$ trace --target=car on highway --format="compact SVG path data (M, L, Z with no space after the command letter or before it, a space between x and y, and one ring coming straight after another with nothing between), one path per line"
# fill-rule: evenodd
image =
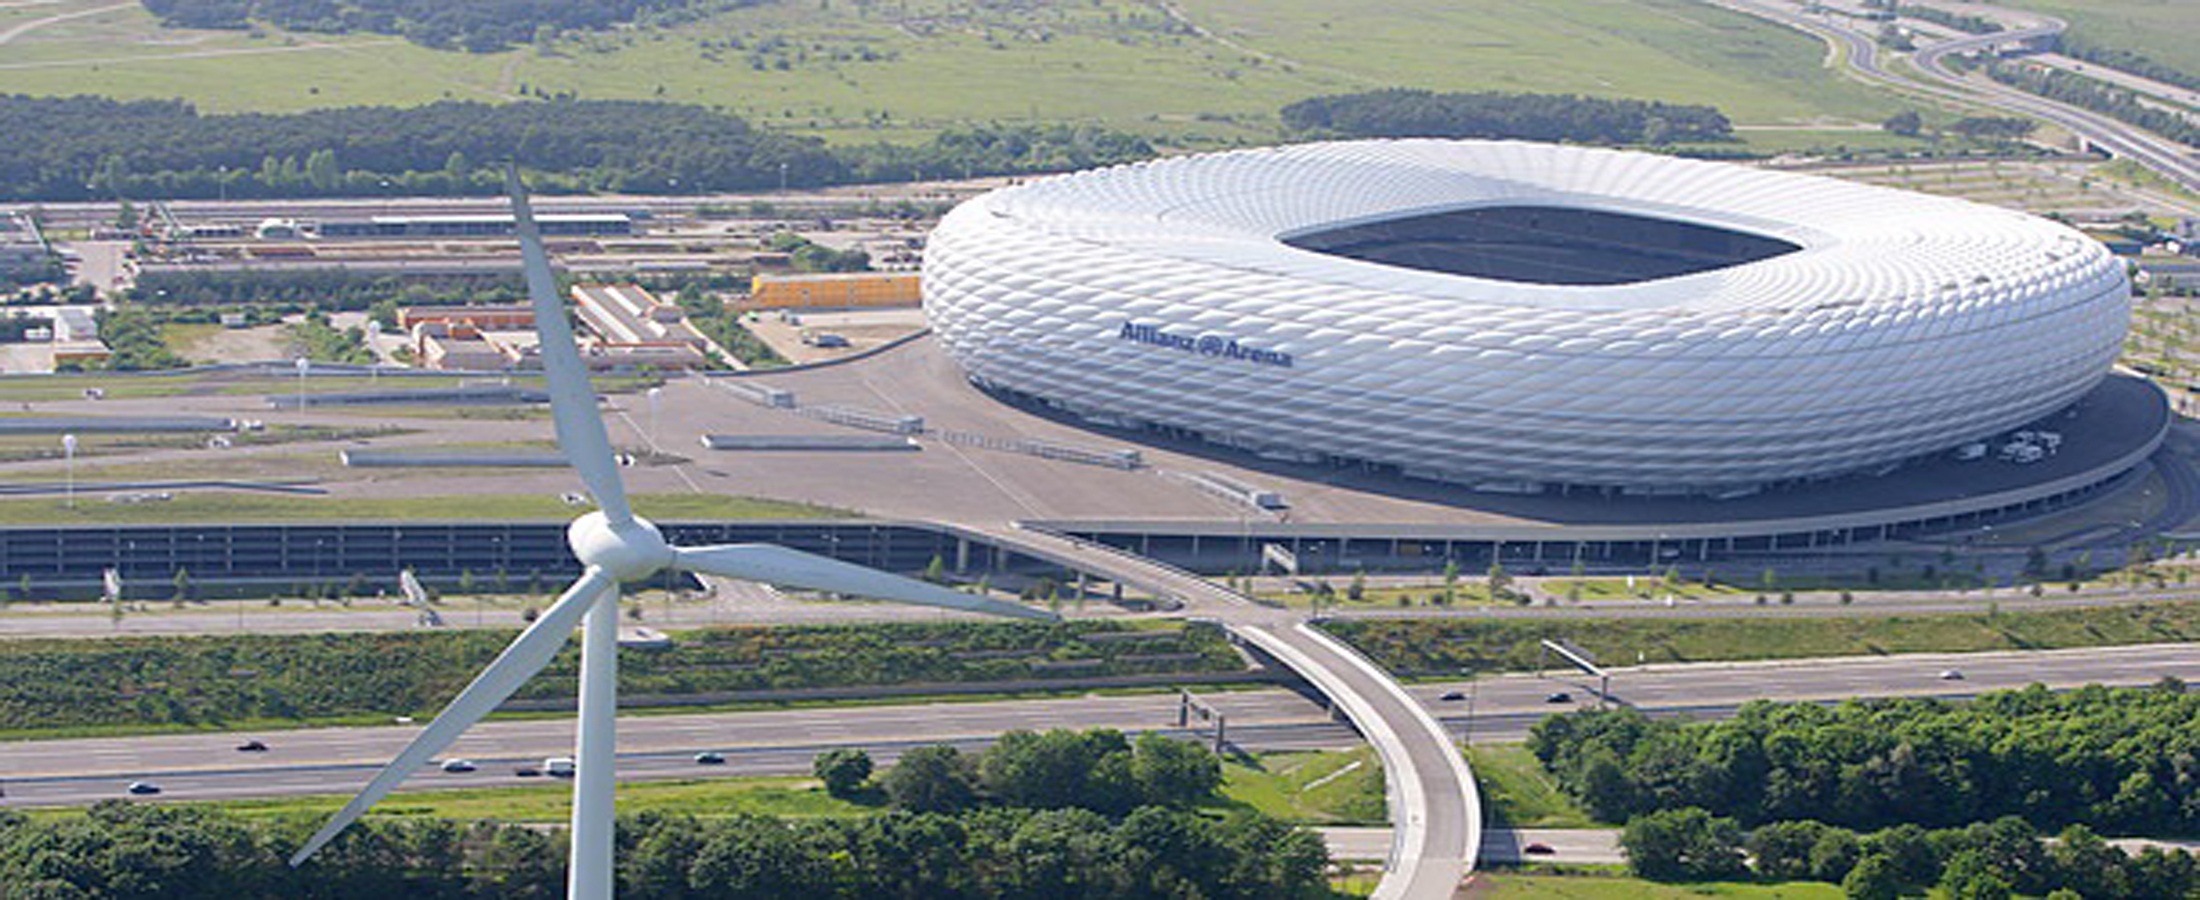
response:
M1552 847L1546 844L1538 842L1539 843L1531 843L1522 848L1523 854L1532 855L1552 855L1556 852Z
M127 788L127 793L134 795L153 795L160 794L162 790L160 786L154 783L145 781L130 782Z
M266 752L269 748L265 743L257 739L252 739L236 746L237 752Z
M1546 697L1546 702L1552 704L1557 704L1572 703L1572 698L1569 692L1553 692Z
M725 763L725 759L723 755L716 752L703 752L695 755L694 762L699 765L721 765Z
M1965 677L1961 671L1953 669L1948 669L1939 673L1938 678L1944 681L1957 681L1964 680Z
M539 768L532 766L519 766L514 769L514 774L516 777L527 778L539 777L543 774Z
M455 774L471 773L477 770L477 766L469 760L461 758L454 758L443 762L440 767L443 772Z
M1441 695L1439 699L1446 702L1456 702L1465 700L1466 696L1463 692L1455 691L1450 691Z
M550 757L543 760L542 769L547 776L562 778L573 778L577 771L577 765L575 759L571 757Z

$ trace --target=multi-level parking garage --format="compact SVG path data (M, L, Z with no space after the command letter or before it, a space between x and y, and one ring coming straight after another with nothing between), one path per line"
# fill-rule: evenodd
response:
M2129 287L2122 266L2100 246L2058 224L1976 204L1812 177L1626 152L1517 143L1412 140L1320 144L1182 158L1058 177L983 195L949 214L928 244L925 307L945 347L974 382L1100 422L1157 427L1276 458L1373 463L1440 480L1529 491L1587 486L1641 493L1724 493L1887 466L2011 429L2065 408L2101 381L2129 320Z

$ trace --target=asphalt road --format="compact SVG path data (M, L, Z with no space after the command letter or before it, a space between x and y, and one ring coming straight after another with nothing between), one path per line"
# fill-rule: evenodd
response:
M1878 48L1872 37L1836 21L1835 17L1815 18L1799 13L1787 5L1759 0L1713 0L1728 7L1803 30L1841 47L1852 69L1867 79L1900 88L2001 107L2052 121L2116 155L2131 158L2190 189L2200 189L2200 164L2192 160L2192 149L2102 115L2030 94L1986 79L1967 79L1942 65L1947 56L1985 46L2060 33L2066 26L2059 20L2027 13L2036 23L1998 33L1942 42L1918 49L1912 61L1932 82L1920 82L1885 70L1879 65Z
M1625 862L1618 843L1619 829L1512 829L1494 828L1486 831L1477 857L1484 862L1515 864L1523 862L1562 863L1577 865L1617 865ZM1359 861L1381 861L1388 850L1392 839L1391 829L1375 827L1321 827L1316 829L1323 837L1334 859ZM1530 852L1526 848L1538 844L1546 851Z
M941 743L981 747L1005 730L1102 727L1192 735L1175 727L1178 700L1170 694L892 706L832 707L745 713L626 716L620 722L620 776L631 781L723 775L804 775L816 753L835 747L860 745L887 763L909 747ZM218 799L353 792L417 731L411 726L12 742L0 746L1 805L79 805L120 796L129 781L150 779L164 787L164 799ZM2171 675L2200 683L2200 645L2154 645L2097 650L1907 656L1775 663L1668 665L1614 669L1613 698L1658 715L1721 716L1752 699L1832 700L1856 696L1959 696L2039 682L2057 688L2092 683L2140 685ZM1408 691L1454 732L1478 743L1519 741L1542 716L1594 702L1594 686L1578 675L1505 676L1470 682L1414 685ZM1344 747L1359 742L1350 727L1334 722L1318 702L1289 691L1267 689L1200 695L1228 718L1230 744L1247 751ZM513 768L572 751L570 718L484 722L462 738L449 755L474 760L481 770L465 776L423 771L406 790L523 785L541 780L516 778ZM697 766L691 756L706 749L725 754L725 766ZM272 746L267 753L240 753L232 747L255 736ZM1944 681L1937 676L1948 668L1962 671L1963 681ZM1570 694L1568 703L1547 702L1559 690ZM1438 700L1453 691L1473 699Z

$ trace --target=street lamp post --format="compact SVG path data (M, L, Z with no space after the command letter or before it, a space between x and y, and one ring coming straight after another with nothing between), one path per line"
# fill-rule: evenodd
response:
M62 445L64 450L66 475L65 494L67 508L74 509L74 496L73 458L77 447L77 437L73 434L65 434L62 439Z
M649 416L649 426L648 441L653 452L658 449L658 415L662 391L662 387L652 387L646 393Z
M382 332L382 327L380 321L370 317L366 324L366 333L368 348L370 355L370 386L378 387L378 376L381 359L380 340Z

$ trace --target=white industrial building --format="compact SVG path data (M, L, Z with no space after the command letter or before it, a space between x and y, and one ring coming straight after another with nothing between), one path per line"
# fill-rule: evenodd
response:
M1723 492L1878 468L2013 430L2069 405L2105 375L2129 323L2130 288L2122 265L2097 243L2053 222L1965 202L1822 178L1637 153L1510 142L1406 140L1317 144L1170 159L1046 179L976 197L948 215L929 241L923 271L924 307L943 344L974 382L1106 423L1164 429L1280 458L1394 467L1408 474L1509 491L1594 486L1649 493Z

